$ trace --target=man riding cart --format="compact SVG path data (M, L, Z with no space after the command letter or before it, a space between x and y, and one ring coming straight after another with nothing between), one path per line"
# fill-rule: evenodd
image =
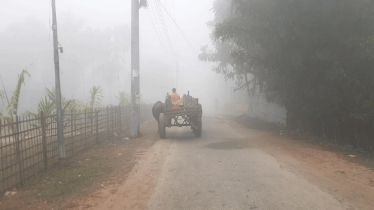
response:
M175 88L172 89L172 94L168 94L165 100L165 103L157 102L154 106L152 110L153 114L155 118L158 122L158 129L160 138L164 139L166 136L166 127L191 127L196 137L200 137L202 132L202 107L198 99L190 96L189 93L181 98L177 93Z

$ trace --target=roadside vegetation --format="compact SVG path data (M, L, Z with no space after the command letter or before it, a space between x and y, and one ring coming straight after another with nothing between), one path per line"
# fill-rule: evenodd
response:
M200 60L216 63L212 70L225 75L226 79L236 79L239 88L247 89L248 93L264 92L270 102L274 102L286 108L288 112L287 121L287 128L302 135L310 135L320 137L339 144L351 145L356 148L360 148L370 152L374 152L374 24L373 2L364 0L351 1L331 0L308 0L304 1L292 0L235 0L231 1L221 0L215 0L213 8L215 15L214 20L208 23L212 30L211 37L213 44L213 49L203 46L199 56Z
M91 196L97 198L101 196L97 191L106 190L113 192L126 178L131 171L137 159L137 155L143 150L152 146L155 141L148 140L154 131L145 133L145 137L140 141L125 140L127 133L120 134L118 137L112 136L112 138L105 140L99 145L82 152L72 158L68 159L64 167L55 167L48 171L40 174L34 179L27 183L20 189L13 188L12 191L17 193L13 196L0 197L0 209L9 210L19 209L30 210L39 209L43 210L58 209L89 209L94 204L82 202L87 197ZM156 127L153 123L151 126Z
M1 102L0 105L0 119L4 120L6 124L7 123L12 123L15 116L23 115L18 112L19 103L22 91L22 87L26 84L25 83L26 78L31 77L30 73L26 70L22 70L18 77L17 85L10 99L8 98L7 91L4 86L0 93ZM67 112L70 113L77 113L86 110L90 112L102 106L103 92L101 86L94 86L88 90L89 97L86 103L77 99L67 99L66 97L62 96L61 100L63 113ZM56 110L56 92L54 88L45 88L46 95L38 102L37 112L30 112L24 113L37 117L42 113L46 116L50 116L55 114ZM128 96L126 92L120 91L117 98L119 106L125 106L129 104L128 100Z

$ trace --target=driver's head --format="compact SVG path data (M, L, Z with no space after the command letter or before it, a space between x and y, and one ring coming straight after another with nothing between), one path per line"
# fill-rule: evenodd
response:
M173 88L172 91L174 93L176 93L176 88Z

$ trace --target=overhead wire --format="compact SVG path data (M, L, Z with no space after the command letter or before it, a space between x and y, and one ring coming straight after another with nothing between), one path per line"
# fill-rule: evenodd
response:
M194 46L200 46L189 34L182 30L176 20L177 19L175 7L173 0L171 7L168 0L149 0L148 9L147 14L162 46L164 51L176 58L176 87L178 87L179 69L179 34L181 34L183 38L194 53L198 52ZM164 12L170 18L165 18Z
M160 20L164 30L163 30L167 41L170 49L173 54L174 54L174 50L173 43L171 41L169 34L168 28L165 22L165 20L162 10L161 6L160 8L160 3L162 3L158 0L154 0L155 6Z
M172 40L174 43L176 49L175 49L177 52L176 52L178 55L178 37L177 39L178 33L178 32L176 28L172 26L174 26L172 22L173 21L169 19L171 18L167 18L169 24L167 25L169 26L172 33L172 38L173 38ZM170 6L168 2L170 1L166 0L165 1L165 2L167 6L169 9L169 11L173 11L174 17L175 21L176 19L176 15L174 6L173 8L171 7Z
M176 31L172 31L175 32L175 36L174 36L176 40L176 58L177 56L176 61L176 87L178 90L179 86L179 38L177 29L174 26L175 30ZM177 22L176 12L175 7L174 0L170 0L172 1L172 12L174 16L174 18ZM166 0L167 5L168 3L168 1Z
M201 46L200 44L187 33L185 31L181 30L182 34L183 32L187 37L188 38L197 45L197 47ZM180 28L176 20L177 19L176 16L174 1L172 0L173 9L174 17L170 19L177 25L178 25L179 29ZM169 7L171 6L168 6L168 3L167 6ZM166 2L168 1L166 0L165 0Z
M172 35L172 39L171 40L173 44L173 47L176 47L174 46L178 43L177 42L175 39L175 34L173 33L175 33L174 29L173 24L169 18L165 19L168 20L165 22L168 22L167 26L168 26L170 30ZM164 0L164 2L165 2L167 6L169 11L171 11L171 9L169 5L168 0ZM161 0L155 0L158 1L160 3ZM162 12L162 7L161 10Z
M156 6L153 1L149 1L149 7L152 14L154 18L155 19L153 19L160 33L161 41L164 48L165 48L166 44L168 46L169 50L167 51L170 56L173 57L172 48L168 40L168 37L164 29L163 22L159 13L157 10ZM163 36L161 35L164 34ZM160 26L161 25L163 26Z
M169 18L165 18L163 9L161 5L162 4L161 0L150 0L150 8L154 10L157 15L158 19L157 19L160 23L162 26L163 31L164 37L167 43L173 58L175 55L176 76L176 88L178 85L178 69L179 63L178 58L179 54L178 45L178 41L177 37L178 35L178 31L174 26L172 22ZM171 10L167 0L164 0L167 5L169 10ZM176 14L174 9L174 15L176 19Z
M149 7L150 9L146 11L150 11L149 14L151 16L152 16L151 20L154 24L155 22L155 28L156 26L158 33L159 31L160 37L161 35L161 31L158 21L157 17L157 13L154 10L152 6L153 6L149 1L148 5L148 9Z
M160 34L160 30L157 24L156 22L155 24L155 19L152 18L150 13L152 13L148 10L146 10L147 15L149 18L151 22L153 28L156 33L156 34L163 49L165 53L169 55L169 53L166 49L164 45L164 43L162 39Z
M159 2L162 7L171 19L178 29L187 43L188 43L189 47L193 50L191 51L197 52L195 48L192 45L188 39L187 40L186 34L180 27L177 23L176 21L169 12L162 2L161 1ZM192 39L191 36L190 39Z

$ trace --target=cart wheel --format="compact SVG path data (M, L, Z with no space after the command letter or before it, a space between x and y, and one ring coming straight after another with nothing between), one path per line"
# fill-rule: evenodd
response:
M161 113L159 117L159 123L158 125L159 135L161 139L165 139L166 135L165 121L165 117L163 113Z
M196 121L196 125L198 128L199 129L195 130L194 129L195 137L201 137L202 131L202 118L201 117Z

